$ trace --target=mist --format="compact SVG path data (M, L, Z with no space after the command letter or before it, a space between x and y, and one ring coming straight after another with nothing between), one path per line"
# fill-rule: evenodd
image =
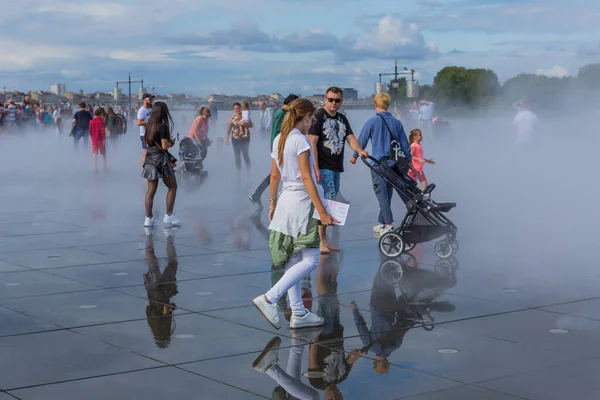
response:
M437 185L432 197L439 202L455 202L459 205L448 214L457 226L462 255L478 263L492 258L505 266L546 273L559 270L571 271L577 266L587 271L595 261L594 249L595 231L600 219L594 208L600 198L600 191L595 184L595 154L600 143L597 133L598 120L595 114L539 115L541 123L531 146L524 147L515 142L516 131L512 124L514 113L448 118L453 137L442 139L424 135L423 146L426 157L435 159L437 165L426 165L425 172L429 181ZM72 139L65 133L58 135L52 129L0 134L0 154L5 166L0 173L4 186L1 197L6 213L31 217L32 212L39 221L70 221L94 229L115 231L142 228L146 182L141 176L141 152L137 127L131 127L115 146L108 142L108 172L93 172L91 148L75 150ZM218 138L224 138L228 110L220 110L219 122L210 128L209 135L213 142L205 162L208 178L199 189L188 191L180 181L175 211L192 230L207 227L227 242L238 219L247 220L256 210L247 197L270 171L269 142L254 129L250 148L252 170L249 176L242 170L242 185L237 187L232 148L218 143ZM341 193L351 204L348 226L341 228L342 235L371 228L365 221L375 224L379 208L372 188L369 170L359 161L355 166L347 162L341 181ZM348 117L357 138L365 121L374 114L374 110L348 110ZM194 115L193 111L174 111L175 134L186 135ZM163 216L166 188L161 184L155 199L155 215ZM396 222L400 223L405 207L395 195L392 202ZM260 240L266 246L261 235L254 231L252 242ZM410 121L404 120L407 133L413 128ZM268 226L266 212L262 212L262 224ZM346 146L346 160L351 156L351 150ZM177 157L177 145L172 151Z

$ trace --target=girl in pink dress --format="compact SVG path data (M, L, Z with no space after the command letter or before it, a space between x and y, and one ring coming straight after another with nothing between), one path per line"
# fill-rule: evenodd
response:
M412 158L412 163L416 173L412 170L409 170L408 173L411 178L416 181L421 182L421 186L423 190L427 187L428 183L423 170L424 163L435 164L435 161L432 159L427 159L423 158L423 150L421 145L422 139L422 133L420 129L413 129L410 133L409 137L409 141L411 150Z

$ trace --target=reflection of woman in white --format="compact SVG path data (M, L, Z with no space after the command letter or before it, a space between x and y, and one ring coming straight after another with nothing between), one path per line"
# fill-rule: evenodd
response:
M323 190L317 187L313 163L314 157L306 134L315 121L313 115L316 110L312 102L305 99L297 99L287 106L280 134L275 139L273 145L271 178L270 185L270 209L269 216L271 223L269 227L271 231L269 243L273 265L277 268L285 267L285 274L269 291L253 300L255 306L273 327L280 328L277 302L287 291L292 311L289 328L303 328L323 325L323 319L305 309L301 294L301 280L319 265L319 250L320 240L318 229L319 221L311 217L315 208L323 225L330 225L334 222L339 222L328 214L321 200ZM284 187L277 202L277 191L281 180Z

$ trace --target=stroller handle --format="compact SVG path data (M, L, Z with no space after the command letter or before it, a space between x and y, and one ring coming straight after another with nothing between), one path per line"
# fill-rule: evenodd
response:
M372 161L378 165L381 163L380 161L373 157L369 155L368 157L361 156L361 160L368 166L370 167L371 166L367 161L367 159Z

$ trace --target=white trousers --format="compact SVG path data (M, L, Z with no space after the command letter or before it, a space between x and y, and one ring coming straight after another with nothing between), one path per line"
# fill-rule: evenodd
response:
M286 371L284 371L276 364L270 367L266 372L266 374L276 381L288 394L300 400L319 400L319 393L314 389L303 384L301 380L301 360L305 345L301 344L296 344L290 348L290 352ZM293 339L291 343L295 343Z
M304 249L291 255L286 265L285 272L281 279L264 295L272 304L276 304L279 299L287 292L292 313L296 315L303 315L306 311L302 299L301 290L303 278L318 267L320 259L320 251L318 248L312 249Z

